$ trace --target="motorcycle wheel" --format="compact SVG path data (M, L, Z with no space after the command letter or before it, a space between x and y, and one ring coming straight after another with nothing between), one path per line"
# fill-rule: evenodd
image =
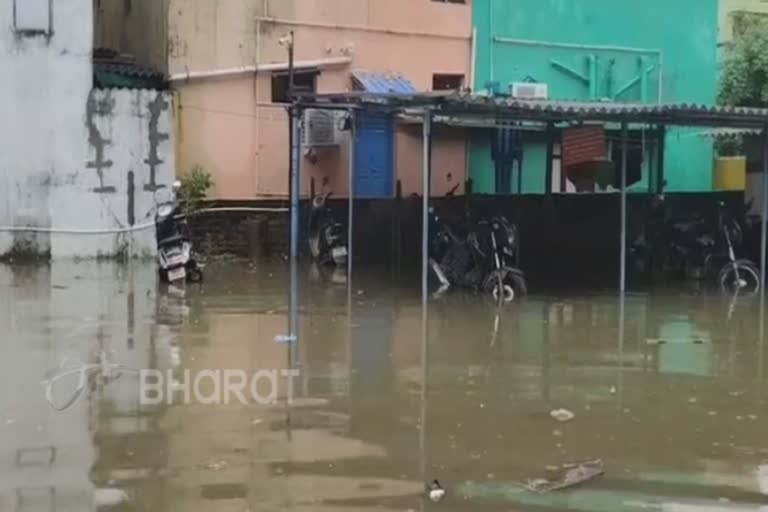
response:
M729 262L722 268L719 274L719 283L722 292L729 294L740 293L738 294L752 295L760 291L761 285L760 271L755 264L748 260L738 260L735 262Z
M492 272L486 279L483 288L485 292L491 294L495 301L499 301L500 291L504 302L512 302L516 297L528 295L527 284L524 277L518 273L508 268ZM501 282L501 291L498 283Z

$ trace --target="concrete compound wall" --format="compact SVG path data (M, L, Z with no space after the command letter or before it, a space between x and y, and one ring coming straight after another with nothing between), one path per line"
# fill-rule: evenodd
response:
M0 257L26 256L77 257L153 255L155 250L153 211L158 194L169 188L175 172L172 99L168 93L128 90L92 90L92 1L51 2L50 29L43 32L19 32L14 21L14 0L1 0L0 5L0 57L4 68L0 91L0 139L3 148L0 152ZM145 228L131 232L132 226Z

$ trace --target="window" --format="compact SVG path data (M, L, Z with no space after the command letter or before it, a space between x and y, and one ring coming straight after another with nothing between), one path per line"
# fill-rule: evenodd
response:
M741 36L752 26L768 19L768 14L762 13L743 11L736 11L730 14L732 22L732 37L736 38Z
M18 34L27 35L49 35L52 33L51 18L51 12L52 0L14 0L13 8L14 28Z
M287 72L280 72L272 75L272 91L271 95L273 103L285 103L289 101L288 96L289 80L289 76ZM305 72L294 72L294 93L312 93L316 92L316 81L317 71Z
M454 74L433 74L433 83L432 88L434 91L445 90L458 90L462 89L464 81L464 75Z

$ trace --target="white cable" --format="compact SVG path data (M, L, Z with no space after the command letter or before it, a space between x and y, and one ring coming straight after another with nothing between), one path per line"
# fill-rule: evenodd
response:
M144 230L156 226L154 221L150 223L141 224L125 228L115 228L95 230L77 229L53 228L26 226L0 226L0 232L29 232L46 233L69 234L109 234L131 232Z
M155 227L155 221L124 228L117 228L90 230L82 229L58 228L53 228L26 226L0 226L0 232L27 232L42 233L95 235L100 234L112 234L141 231L147 229ZM194 213L196 214L206 212L242 211L265 212L288 212L289 208L267 208L233 207L231 208L214 208L199 210Z

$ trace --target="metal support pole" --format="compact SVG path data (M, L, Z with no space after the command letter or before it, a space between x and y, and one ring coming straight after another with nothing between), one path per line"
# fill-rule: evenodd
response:
M348 212L347 255L347 342L348 390L350 398L352 391L353 370L352 357L352 347L354 342L353 335L353 284L352 280L353 256L354 197L355 193L354 175L355 165L356 125L355 110L349 110L350 132L348 151Z
M626 189L627 185L627 161L628 139L628 131L627 122L622 122L622 140L621 173L621 224L620 277L620 291L623 296L626 290L626 253L627 249L626 244L627 232L626 234L627 224L627 193Z
M422 299L421 337L422 349L421 353L422 365L422 384L420 434L421 474L423 480L427 482L426 467L426 410L428 379L427 367L428 363L428 292L429 226L429 208L431 165L431 149L432 121L431 112L427 111L424 115L423 126L423 193L422 216Z
M760 263L761 273L761 299L765 297L766 275L767 239L766 237L768 229L768 126L764 131L763 171L762 176L762 222L761 245L761 259Z
M758 373L760 382L762 383L764 368L765 346L765 317L766 295L766 260L768 256L768 146L768 127L765 127L764 133L763 169L762 176L762 192L761 255L760 267L761 271L760 306L759 319L759 358Z
M289 102L293 102L294 84L294 35L292 30L289 35L288 48L288 91L287 98ZM291 111L289 114L289 147L291 148L290 163L291 167L293 167L293 159L294 132L295 128L294 118ZM289 196L293 188L293 173L289 172L289 182L288 186Z
M354 179L355 160L356 156L355 152L356 136L356 120L354 110L349 110L350 132L350 136L348 148L349 161L348 166L348 194L349 198L348 205L348 210L347 263L348 280L351 276L352 272L353 240L354 203L354 196L355 192Z
M291 149L292 157L290 174L292 179L292 184L290 198L290 306L289 317L291 343L298 342L298 305L299 283L298 266L300 231L299 213L300 205L300 181L301 147L302 126L300 109L292 107L291 112L293 128L293 145Z

